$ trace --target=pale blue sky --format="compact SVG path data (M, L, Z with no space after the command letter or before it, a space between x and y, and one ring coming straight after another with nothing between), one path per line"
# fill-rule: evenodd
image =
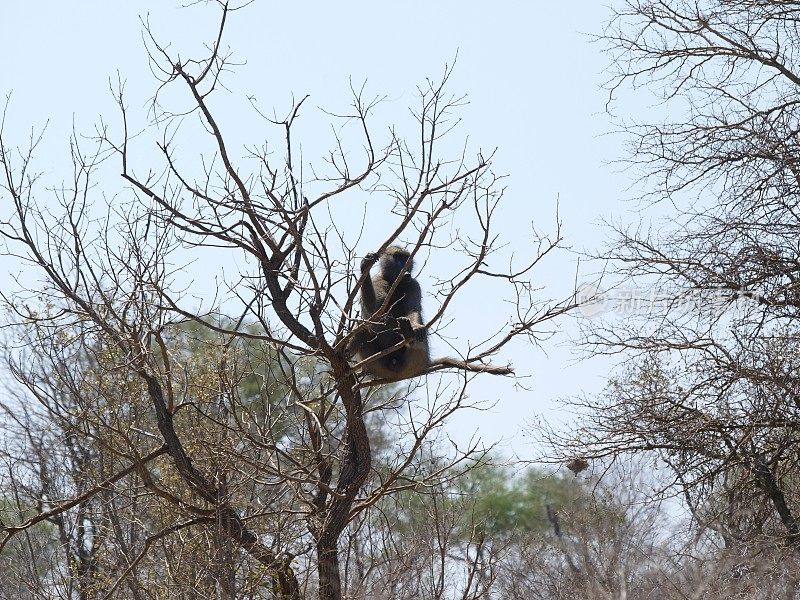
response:
M231 19L225 38L236 58L247 62L224 80L231 91L220 106L225 128L251 143L255 120L243 97L254 94L262 108L285 108L291 96L310 94L312 105L335 109L348 103L348 80L368 81L368 89L389 99L379 115L386 124L407 118L407 106L414 101L415 87L427 77L437 77L458 51L458 63L449 89L469 94L470 104L462 110L462 130L476 148L499 148L494 170L509 175L503 215L503 232L510 241L518 240L531 220L544 230L551 228L558 198L567 242L577 249L599 247L608 235L597 223L601 216L625 216L627 208L621 201L629 180L605 163L622 155L619 136L602 135L613 129L605 110L606 94L600 88L607 59L585 34L599 33L609 11L602 3L585 0L576 2L526 1L488 3L466 2L275 2L260 0ZM181 10L171 1L52 0L4 1L0 21L0 93L13 92L6 135L18 136L50 119L46 141L38 155L51 170L47 175L59 180L73 118L79 130L90 128L101 113L112 123L116 117L107 82L119 70L126 81L130 107L144 117L144 103L156 87L147 66L138 16L149 14L154 31L185 57L214 35L217 13L212 3ZM606 360L574 363L575 357L565 335L545 344L546 354L536 348L519 348L519 355L507 355L534 391L515 390L511 382L483 376L472 389L472 396L499 400L489 413L461 415L451 426L453 435L463 440L476 432L489 443L505 437L510 448L525 456L531 451L519 436L525 418L560 418L556 397L600 390L608 368ZM536 275L550 291L543 295L558 297L574 283L576 257L565 254L549 262ZM478 305L485 309L485 298L476 295L452 315L458 325ZM114 181L108 186L111 192L123 187ZM309 129L320 117L309 115ZM11 265L0 270L0 277L6 277ZM309 161L315 148L309 143Z

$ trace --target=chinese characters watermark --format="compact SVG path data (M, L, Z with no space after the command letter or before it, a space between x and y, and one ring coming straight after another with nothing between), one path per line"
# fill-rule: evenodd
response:
M710 310L720 312L740 302L752 302L759 303L761 299L757 293L718 288L673 289L645 288L630 286L618 286L606 291L593 285L583 285L578 288L577 298L580 312L586 317L590 318L606 314L614 314L620 316L627 316L639 314L671 312L687 313Z

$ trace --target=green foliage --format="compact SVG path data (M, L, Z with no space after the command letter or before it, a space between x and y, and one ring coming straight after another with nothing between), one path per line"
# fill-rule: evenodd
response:
M51 558L57 550L59 543L57 527L52 523L43 521L27 529L23 534L11 539L0 553L0 597L31 598L35 597L27 591L40 585L44 587L57 570ZM0 523L19 523L38 513L34 507L24 507L10 497L0 497Z
M548 517L547 505L551 506L566 521L575 524L612 521L618 513L610 503L592 496L591 490L571 475L554 474L535 467L515 472L510 468L487 462L473 466L455 480L450 488L427 491L419 490L398 495L397 501L399 505L398 528L409 530L420 527L434 518L434 513L452 515L457 524L457 536L466 541L478 531L490 538L499 541L521 535L549 533L554 528Z
M486 467L476 470L465 482L465 492L474 499L474 512L476 519L483 523L490 534L507 534L518 529L529 531L538 531L548 528L546 505L558 499L559 503L568 495L568 491L559 485L560 481L535 469L531 469L515 480L508 468L492 468Z
M558 510L588 510L589 500L586 490L571 476L565 477L536 468L528 468L516 476L509 468L486 464L469 472L459 484L465 508L471 506L474 522L481 523L490 536L508 537L516 532L525 533L546 531L552 527L547 517L547 505L551 505Z

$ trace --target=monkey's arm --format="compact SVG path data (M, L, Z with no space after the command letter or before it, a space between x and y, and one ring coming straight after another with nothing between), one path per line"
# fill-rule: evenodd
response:
M404 297L403 301L406 308L406 312L403 316L409 321L415 333L421 329L425 329L425 325L421 313L421 288L417 280L407 275L408 283L404 292Z
M361 315L361 319L367 319L378 309L376 296L372 280L368 273L370 269L375 263L379 259L379 255L375 253L368 253L361 262L360 269L362 276L366 271L366 275L361 288L361 296L362 306L370 313Z

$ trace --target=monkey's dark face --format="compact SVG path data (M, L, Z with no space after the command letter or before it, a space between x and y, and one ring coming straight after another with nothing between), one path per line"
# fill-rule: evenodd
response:
M392 282L396 279L404 267L408 262L408 268L407 273L411 273L413 266L413 260L411 260L410 255L405 249L391 245L384 253L381 258L381 272L383 276L387 281Z

